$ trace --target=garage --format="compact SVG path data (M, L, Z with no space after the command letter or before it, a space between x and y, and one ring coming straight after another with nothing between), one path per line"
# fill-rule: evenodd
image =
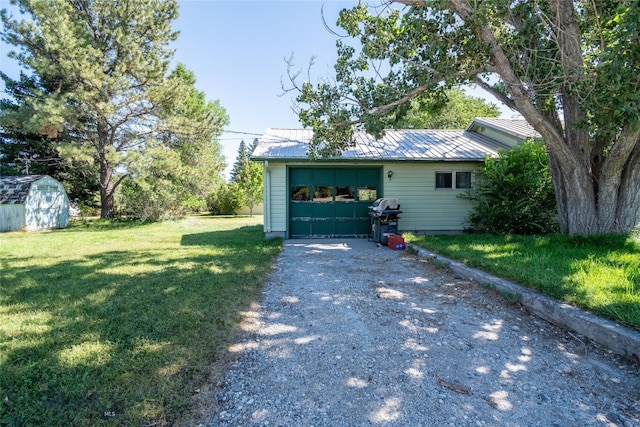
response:
M318 237L366 237L372 232L368 208L376 198L381 197L381 167L288 167L289 196L288 209L289 233L290 238Z
M472 203L462 196L473 184L476 172L487 156L494 157L529 138L540 138L534 129L521 119L477 118L465 130L419 129L388 129L379 139L363 130L354 130L353 145L334 156L316 157L308 155L314 132L310 129L290 129L268 128L259 140L250 159L262 163L263 177L264 231L267 238L341 237L362 237L371 235L372 230L368 207L379 197L397 198L402 207L401 221L397 224L398 232L441 234L459 233L465 230Z

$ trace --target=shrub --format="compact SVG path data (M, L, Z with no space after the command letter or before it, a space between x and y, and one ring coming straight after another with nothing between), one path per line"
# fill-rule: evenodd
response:
M233 215L239 209L241 204L238 198L237 183L223 183L207 196L207 207L213 215Z
M462 197L472 201L474 205L468 220L472 231L496 234L543 234L559 231L555 195L551 176L549 172L547 153L543 144L538 142L526 142L507 151L503 151L498 158L487 158L478 175L475 187Z
M121 186L120 197L120 206L119 215L133 219L138 219L144 221L161 221L182 218L186 212L180 193L171 182L162 180L151 183L141 180L136 181L130 180L125 180Z

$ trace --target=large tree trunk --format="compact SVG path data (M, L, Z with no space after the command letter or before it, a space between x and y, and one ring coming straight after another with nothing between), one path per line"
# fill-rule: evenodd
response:
M552 0L550 9L554 12L551 17L557 30L556 39L559 51L559 58L565 74L560 93L564 123L541 110L516 74L491 28L487 26L479 26L476 31L479 37L489 46L493 69L502 79L515 107L543 137L549 154L549 163L555 189L561 231L573 235L629 232L640 224L640 125L636 123L629 124L614 141L604 141L605 153L602 146L594 145L586 128L576 125L585 121L585 115L574 84L583 74L583 59L580 46L580 30L575 14L573 2L561 0ZM468 0L449 0L450 6L465 20L470 19L475 12ZM598 164L593 164L595 158Z
M553 143L548 142L550 167L555 187L561 231L573 235L587 235L597 233L627 233L640 225L640 141L637 137L639 130L625 132L613 147L616 148L633 145L631 153L621 149L622 153L612 150L602 159L603 167L596 168L582 164L575 159L567 159L559 156L553 148ZM583 159L582 152L575 156Z
M100 188L101 210L101 218L106 219L110 219L114 218L115 204L114 197L113 169L104 156L100 156Z
M113 167L108 156L109 150L111 146L111 140L107 124L101 122L97 124L98 143L98 157L100 172L100 188L101 210L101 219L110 219L114 218L115 210L115 206L114 195L115 185L113 181Z
M627 129L613 147L620 150L611 150L605 160L602 171L598 179L599 186L598 201L599 221L602 232L623 233L631 231L635 228L640 226L640 125L636 125L634 129ZM631 147L628 151L624 147Z
M556 197L560 229L563 233L584 235L596 232L598 227L595 205L595 196L592 183L588 178L590 173L574 166L577 162L573 159L569 160L558 155L554 150L548 150L550 170L553 179Z

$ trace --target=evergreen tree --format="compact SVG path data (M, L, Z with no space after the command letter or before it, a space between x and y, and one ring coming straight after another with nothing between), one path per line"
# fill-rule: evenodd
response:
M230 174L230 181L233 182L237 181L239 172L244 166L245 162L244 162L247 157L247 149L244 140L241 140L238 150L237 156Z
M98 206L96 198L99 193L98 178L98 169L92 159L65 159L58 153L56 140L52 139L45 135L24 131L21 120L5 120L9 117L20 117L20 110L25 108L23 100L39 96L43 93L50 93L55 90L54 79L43 79L43 84L39 85L36 79L21 73L18 80L13 80L0 71L0 77L5 83L5 92L8 96L0 100L0 117L4 119L0 128L0 170L2 175L25 175L34 174L51 176L64 183L66 191L71 201L80 206L86 206L94 208ZM73 139L73 135L60 135L60 139L69 140Z
M2 40L18 49L10 53L40 86L48 85L56 90L38 91L21 98L18 110L5 110L0 118L0 125L21 123L23 133L42 135L56 141L59 152L66 159L93 159L99 169L101 217L113 218L115 192L124 179L145 160L145 156L166 142L162 135L171 131L171 122L162 114L183 102L189 91L189 86L179 79L170 79L167 74L172 51L168 46L178 35L170 26L179 13L176 0L79 0L71 2L60 0L17 0L20 13L29 15L23 19L15 18L5 9L0 16L4 26ZM68 140L65 135L74 136Z
M250 208L250 216L255 205L259 203L262 197L263 187L262 168L261 164L250 160L250 156L258 142L257 137L248 149L244 141L240 143L236 160L231 175L231 183L235 185L229 186L236 194L236 198L240 207L246 206Z

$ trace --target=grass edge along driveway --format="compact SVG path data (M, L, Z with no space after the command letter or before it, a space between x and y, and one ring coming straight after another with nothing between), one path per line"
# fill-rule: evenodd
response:
M584 237L561 235L534 236L463 234L452 236L419 236L405 235L407 241L429 250L520 284L557 300L580 307L595 314L608 318L640 331L640 237L633 235L603 235Z
M0 426L29 425L59 425L80 426L113 425L153 426L172 425L192 409L194 392L212 379L212 366L219 362L237 325L239 313L255 300L275 255L281 251L282 241L265 241L259 218L217 218L201 216L178 221L153 224L126 222L77 222L67 229L43 233L5 233L0 236Z

